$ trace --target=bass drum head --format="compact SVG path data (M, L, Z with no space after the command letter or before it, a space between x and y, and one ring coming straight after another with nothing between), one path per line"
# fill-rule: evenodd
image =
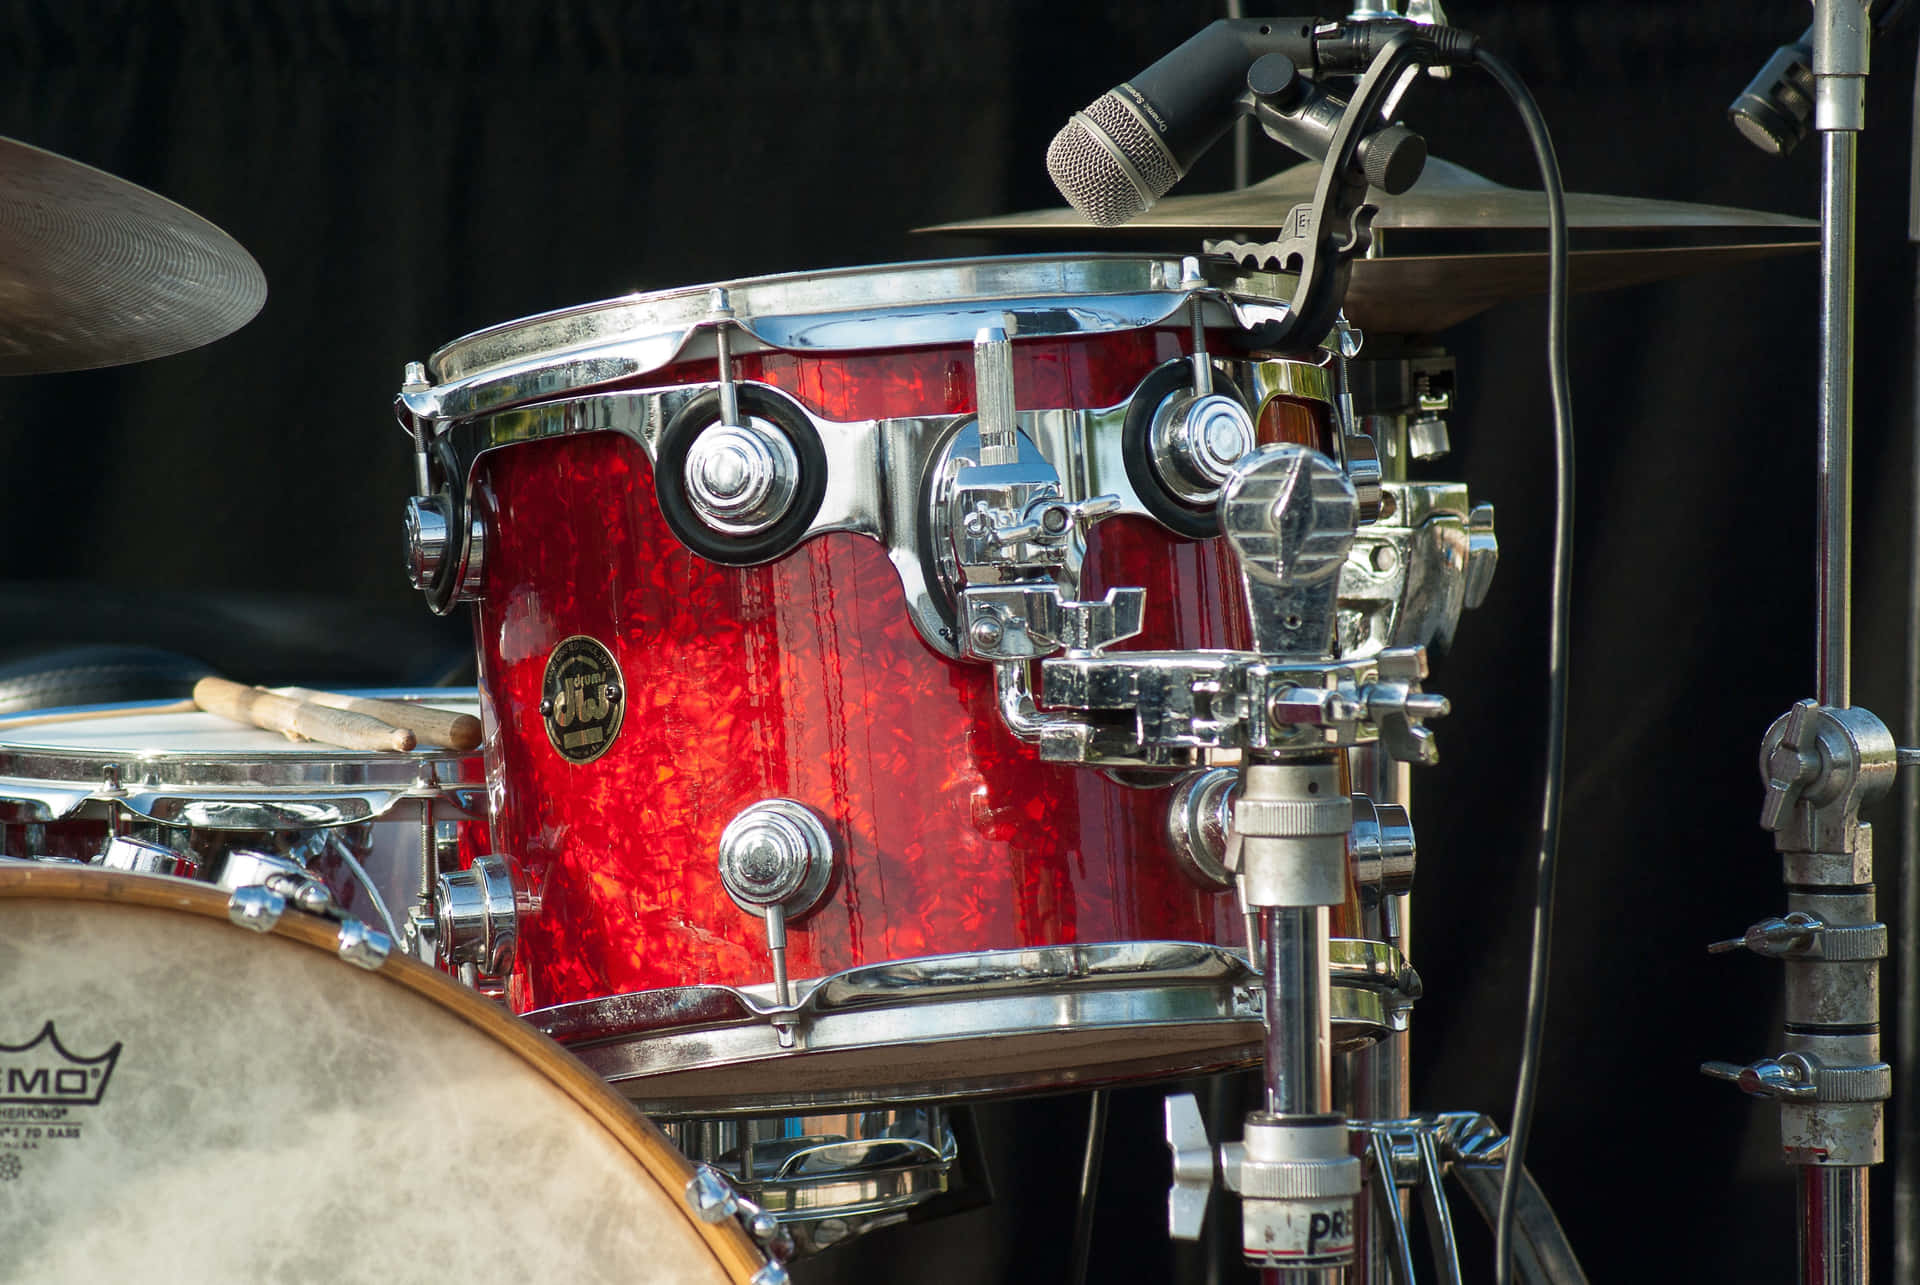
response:
M265 936L230 924L224 895L186 882L97 871L0 866L0 1280L260 1282L432 1281L745 1282L764 1262L736 1224L696 1222L683 1200L692 1171L656 1131L545 1038L411 960L392 958L372 973L336 956L337 925L290 912Z

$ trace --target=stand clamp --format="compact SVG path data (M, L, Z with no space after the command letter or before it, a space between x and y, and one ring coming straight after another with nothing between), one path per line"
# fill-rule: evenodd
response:
M1787 887L1788 913L1754 923L1744 934L1709 946L1716 953L1744 950L1781 961L1786 970L1785 1053L1744 1065L1710 1061L1701 1071L1780 1104L1783 1152L1791 1164L1828 1167L1875 1165L1884 1159L1883 1104L1891 1095L1891 1069L1879 1056L1879 962L1887 953L1887 928L1876 919L1871 826L1859 820L1861 810L1888 790L1898 769L1899 752L1889 731L1870 711L1802 701L1773 723L1764 737L1758 763L1766 791L1760 824L1774 833Z

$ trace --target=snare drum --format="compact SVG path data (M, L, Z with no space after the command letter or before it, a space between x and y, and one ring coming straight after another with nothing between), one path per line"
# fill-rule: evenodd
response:
M25 1281L331 1282L349 1280L712 1282L779 1279L735 1222L700 1222L686 1203L693 1172L658 1132L557 1047L495 1006L411 960L350 946L340 923L287 911L276 923L231 921L227 895L182 881L42 864L0 866L0 1280Z
M996 450L1051 479L1060 502L1103 514L1060 540L1059 581L1089 600L1118 585L1148 590L1138 646L1183 649L1244 644L1237 571L1214 531L1207 481L1262 438L1331 443L1325 353L1250 351L1250 330L1287 296L1278 280L1193 261L1098 256L964 261L777 277L621 299L498 327L454 343L411 372L399 409L415 435L423 491L409 514L414 577L438 609L473 600L496 827L524 904L511 1002L656 1113L759 1112L1126 1080L1235 1066L1257 1055L1259 1015L1234 898L1191 876L1167 838L1175 772L1103 772L1048 763L1009 731L992 667L964 658L955 623L953 552L966 519L942 498ZM1362 1042L1401 1021L1412 977L1385 944L1342 941L1333 960L1339 1034ZM981 411L980 370L1007 371L1012 409Z
M328 885L337 906L398 936L421 889L425 851L437 869L463 863L461 853L484 848L485 792L480 756L426 747L406 754L352 750L299 741L203 712L159 712L153 702L78 710L52 710L0 726L0 856L95 862L114 834L167 848L185 860L177 871L212 882L221 880L230 853L245 849L290 857ZM473 689L365 693L477 714Z

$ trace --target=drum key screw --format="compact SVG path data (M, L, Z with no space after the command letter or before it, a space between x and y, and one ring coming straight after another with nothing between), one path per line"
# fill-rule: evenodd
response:
M410 392L423 390L430 386L427 371L424 363L417 361L406 362L403 372L402 389Z

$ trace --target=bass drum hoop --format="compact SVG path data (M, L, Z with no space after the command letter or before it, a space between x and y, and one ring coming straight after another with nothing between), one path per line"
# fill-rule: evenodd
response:
M487 1000L412 959L393 952L372 974L433 1004L505 1048L583 1110L605 1130L677 1207L693 1174L692 1169L655 1126L564 1049ZM88 869L0 863L0 904L25 901L83 902L147 908L227 922L228 894L184 880ZM747 1281L767 1263L732 1220L706 1224L688 1212L687 1221L731 1280ZM267 934L331 955L337 951L339 924L289 910Z

